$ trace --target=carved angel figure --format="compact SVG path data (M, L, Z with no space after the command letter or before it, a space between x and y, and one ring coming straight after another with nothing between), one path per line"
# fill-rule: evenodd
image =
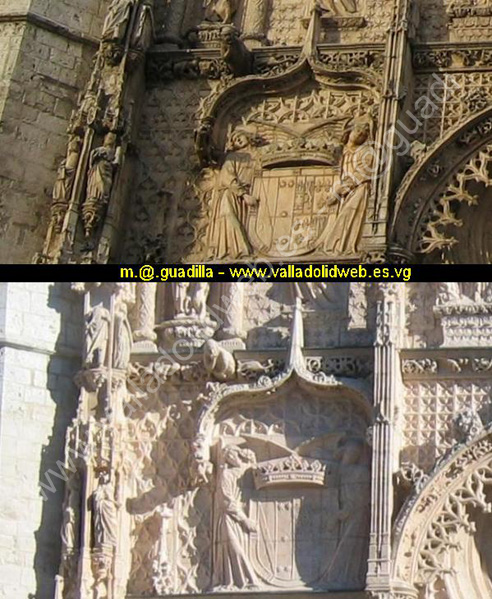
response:
M115 546L117 542L118 519L117 516L117 503L114 496L114 486L110 480L109 473L101 473L99 484L93 495L93 520L94 546L100 548L104 546Z
M217 182L212 210L211 227L209 238L209 249L211 258L220 259L228 258L235 259L248 256L253 252L245 229L245 225L248 209L258 203L258 199L253 197L249 193L252 175L251 158L247 150L254 142L249 132L237 131L233 136L231 143L231 151L227 154L224 162L217 176Z
M86 198L82 206L82 215L84 226L86 236L90 236L94 228L98 223L102 217L102 213L109 200L113 182L115 168L119 162L120 156L119 150L116 149L116 135L113 133L108 133L105 138L103 146L98 147L92 151L90 159L90 167L88 175L87 190Z
M102 39L105 41L109 41L121 43L124 39L131 14L131 10L136 0L112 0L103 26Z
M242 449L234 445L229 445L222 451L222 463L219 467L217 478L216 503L218 514L215 529L213 584L214 588L228 589L253 587L257 585L256 576L247 554L246 546L247 534L256 533L256 524L246 514L241 503L239 481L250 464L255 463L255 456L251 450Z
M374 156L372 144L370 143L372 131L372 121L366 117L360 117L352 121L347 130L344 137L345 146L343 152L341 168L341 182L328 197L328 204L339 204L336 218L332 228L326 230L324 242L325 250L338 254L353 254L357 253L363 226L371 185L374 163Z

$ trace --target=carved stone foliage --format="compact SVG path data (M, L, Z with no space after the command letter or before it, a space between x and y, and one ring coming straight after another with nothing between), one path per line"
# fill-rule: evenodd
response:
M402 183L395 199L396 209L392 226L392 237L399 244L413 253L419 253L426 262L473 263L488 263L488 238L482 230L489 203L489 178L487 170L489 162L489 140L492 130L487 108L462 126L458 125L442 139L434 143L409 171ZM467 243L470 238L475 239L473 244Z
M396 538L394 575L400 579L417 586L431 599L441 596L444 589L452 585L458 597L470 596L470 588L474 598L482 595L478 589L488 588L490 581L487 563L487 546L483 542L481 527L489 520L483 516L492 510L489 500L492 475L490 432L486 432L468 443L459 447L439 464L422 490L408 501L396 525Z
M176 79L189 79L194 80L200 78L225 81L230 81L233 76L254 74L271 77L284 73L294 66L299 59L300 48L285 49L279 48L272 50L265 49L249 54L250 65L238 73L239 62L238 57L232 63L224 52L224 47L204 54L198 52L180 51L166 52L155 50L149 53L146 65L147 79L150 85L155 86ZM364 69L368 74L373 72L375 77L381 75L384 62L384 55L383 48L379 45L374 45L368 49L346 50L342 47L332 50L321 44L319 48L319 61L333 71L346 71L352 69Z
M481 2L471 6L465 2L461 1L450 4L447 10L450 21L451 41L485 40L489 37L492 30L492 7L486 2Z
M464 379L458 382L448 381L439 381L415 383L407 383L405 389L405 403L402 416L403 422L403 429L402 460L412 462L426 472L432 468L438 458L442 456L456 441L460 436L455 427L454 421L461 412L467 408L473 408L482 418L484 422L488 422L492 419L491 402L491 386L487 381L469 380Z
M470 255L469 260L475 262L481 262L481 256L487 255L489 250L486 237L480 227L474 227L472 222L480 222L483 211L488 209L488 188L492 183L487 169L491 159L492 146L487 145L472 158L468 162L453 178L444 191L436 197L427 208L427 213L422 220L419 234L420 240L416 250L428 255L440 250L445 250L444 255L449 256L448 261L454 262L460 255L461 246L453 251L453 246L460 243L471 234L475 237L474 249L475 255ZM476 184L485 189L479 194L473 193L472 189L477 189ZM478 205L472 220L470 208ZM458 217L462 214L467 218L466 223ZM465 226L464 232L456 230ZM457 232L453 236L450 231Z

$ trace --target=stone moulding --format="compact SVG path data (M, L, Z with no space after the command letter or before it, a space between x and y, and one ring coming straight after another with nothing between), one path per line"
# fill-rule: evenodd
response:
M452 575L452 571L445 565L456 546L456 536L462 531L474 532L474 524L471 518L470 509L475 509L487 513L492 511L492 505L487 501L486 490L492 483L492 426L489 425L483 432L468 441L456 445L437 462L428 479L409 497L401 510L394 526L393 561L393 579L402 580L409 584L424 587L432 585L446 574Z
M416 45L413 50L412 61L414 67L417 72L434 72L437 70L441 72L450 72L468 70L473 70L477 67L487 70L492 69L492 53L489 48L485 48L480 44L435 44Z
M486 348L455 348L424 350L408 350L401 353L402 376L404 381L421 381L435 379L477 378L478 379L489 378L492 367L492 351Z
M29 11L25 12L14 12L0 15L0 23L27 23L65 38L82 44L89 45L95 48L99 45L99 40L93 37L61 24L35 12Z
M176 79L195 79L201 77L211 79L231 78L232 76L219 48L209 48L174 50L161 49L158 45L148 52L146 68L148 85L155 86ZM318 44L319 62L328 65L331 69L343 71L353 68L360 68L382 75L384 60L384 47L379 44L370 44L366 46L348 45L337 47L332 45ZM266 77L273 77L288 71L299 61L301 50L299 46L284 46L258 49L252 50L252 75Z

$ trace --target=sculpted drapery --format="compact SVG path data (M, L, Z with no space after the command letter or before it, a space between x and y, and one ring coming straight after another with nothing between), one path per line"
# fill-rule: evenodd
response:
M124 38L130 17L132 7L134 4L134 0L113 0L109 8L107 16L104 24L102 37L106 41L111 41L122 42Z
M231 144L231 151L227 154L223 164L217 176L217 181L212 212L210 242L210 248L211 258L220 259L229 258L236 259L248 256L253 252L245 229L248 207L257 205L257 200L249 194L252 177L253 168L247 148L253 142L249 134L239 131L233 137Z
M247 554L246 544L247 534L256 532L256 524L246 514L241 503L240 490L240 481L249 464L254 461L254 455L248 450L243 450L235 446L227 446L223 453L223 464L219 468L217 480L216 505L218 512L215 534L214 569L213 587L226 589L252 587L257 585L256 576Z
M364 223L374 168L374 150L371 143L371 121L364 117L353 120L346 133L346 141L343 153L341 168L341 181L330 195L328 202L338 203L337 214L333 226L325 231L323 243L325 251L338 254L353 254L357 253Z

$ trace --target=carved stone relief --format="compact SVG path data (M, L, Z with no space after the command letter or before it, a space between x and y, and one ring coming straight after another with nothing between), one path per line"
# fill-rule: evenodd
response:
M491 386L487 381L475 382L463 380L458 383L450 381L441 381L421 383L407 383L405 394L405 405L403 415L403 439L401 460L412 462L426 472L432 468L436 461L440 457L461 438L455 427L454 421L462 411L467 408L474 409L482 418L484 422L489 422L492 418L491 405Z
M396 545L394 572L398 578L418 587L423 595L432 599L448 595L448 590L452 589L453 596L461 598L468 596L479 597L490 588L490 572L488 564L488 551L481 534L482 526L488 526L488 515L491 509L489 498L491 479L490 450L490 432L485 432L464 444L459 445L439 465L419 493L413 495L404 507L395 527ZM411 543L412 551L407 550Z
M481 111L487 106L492 93L492 74L488 70L481 72L451 72L418 74L415 79L413 113L418 121L414 120L411 130L415 138L428 146L433 142L459 123L463 122L473 114ZM443 50L441 54L427 51L417 52L413 58L415 66L435 70L444 67L450 68L456 65L481 64L489 66L490 60L488 56L468 54L462 50L457 51Z
M395 199L397 209L394 219L392 235L400 246L429 263L488 263L488 239L482 228L483 216L488 209L490 198L487 168L489 161L489 137L491 129L487 108L461 125L454 128L446 136L447 141L437 140L408 172ZM408 200L411 194L414 201Z
M370 474L368 465L364 418L356 415L350 416L342 402L318 399L310 400L300 412L295 397L286 398L268 405L225 411L217 426L216 465L217 469L214 556L214 590L274 588L285 589L308 588L329 589L362 588L365 576L368 535L368 515ZM308 425L311 409L316 411L317 419ZM349 554L354 558L348 564L345 556ZM322 556L319 551L320 546L325 548ZM310 429L307 439L304 431Z
M179 262L195 239L196 221L203 209L197 199L191 182L198 167L198 162L193 147L194 131L196 127L201 96L211 88L206 82L180 81L174 83L171 87L151 89L148 94L140 131L140 167L131 219L125 241L124 255L128 262ZM169 245L169 239L175 240Z
M356 256L360 251L360 241L371 184L374 156L372 142L374 135L374 123L370 115L362 116L374 104L374 98L360 93L351 94L317 87L294 96L265 100L237 108L235 120L231 123L221 166L217 169L206 169L198 186L203 192L204 218L210 225L198 234L204 247L195 257L202 259L233 260L256 256L273 258L307 256ZM297 162L297 167L285 166ZM319 166L304 166L312 162Z

